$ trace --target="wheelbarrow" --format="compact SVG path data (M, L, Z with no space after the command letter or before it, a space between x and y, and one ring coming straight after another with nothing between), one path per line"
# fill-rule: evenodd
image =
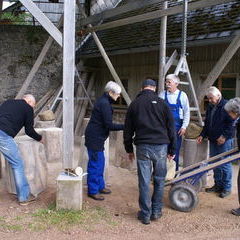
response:
M208 171L227 163L235 161L240 159L240 154L238 148L236 148L231 150L207 159L184 168L179 171L177 171L175 177L171 180L165 182L165 186L171 186L169 193L169 197L170 205L173 209L183 212L189 212L195 208L198 204L199 200L198 196L198 192L202 189L203 182L202 177Z

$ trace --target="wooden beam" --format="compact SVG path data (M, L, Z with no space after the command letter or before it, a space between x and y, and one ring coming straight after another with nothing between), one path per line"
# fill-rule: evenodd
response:
M94 32L92 32L92 35L97 46L109 69L115 81L120 85L122 92L121 92L123 97L127 104L128 105L130 105L131 101L131 100L122 83L118 75L109 58L105 50L96 33ZM82 12L83 16L87 16L86 15L83 9L79 3L79 10ZM91 24L88 25L91 26Z
M80 19L80 24L82 25L95 24L102 21L115 16L131 11L139 9L144 7L149 6L153 4L162 2L164 0L135 0L135 1L125 5L117 7L113 9L109 9L97 14L95 14L84 19L85 18Z
M158 94L159 94L164 91L165 79L165 73L164 69L166 62L166 44L167 26L167 16L162 16L164 17L161 17L160 37L160 42L159 61L159 73L158 90ZM168 1L165 1L163 5L163 10L166 10L168 6Z
M51 46L53 42L53 38L50 36L46 42L42 50L32 68L30 72L27 77L18 93L15 98L17 99L22 98L30 84L32 80L39 68L43 61L43 60ZM62 15L59 21L58 26L59 27L61 27L63 22L63 17Z
M71 0L64 0L64 29L63 60L63 168L75 168L74 163L74 155L73 157L74 149L74 91L75 57L75 1Z
M219 76L224 69L237 51L240 47L240 35L237 36L236 35L230 44L224 52L221 57L208 75L206 79L201 86L201 90L199 91L198 100L199 104L203 100L207 90L210 86L212 86Z
M53 40L54 38L61 47L62 45L62 34L57 28L46 16L37 6L36 4L31 1L33 0L19 0L38 21L53 38Z
M122 26L139 22L141 22L154 19L165 16L168 16L176 14L182 13L182 5L177 5L179 6L172 7L165 10L160 10L154 11L147 13L134 16L106 23L96 26L86 28L86 32L90 32L108 29ZM189 8L188 6L189 11L195 10L220 4L231 2L231 0L217 0L213 1L205 0L200 0L189 4Z
M177 51L175 49L174 51L170 58L169 58L167 63L165 64L164 69L164 77L168 71L173 64L176 59L178 55Z

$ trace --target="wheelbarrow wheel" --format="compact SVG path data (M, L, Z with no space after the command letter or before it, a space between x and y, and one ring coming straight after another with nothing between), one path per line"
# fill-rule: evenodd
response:
M172 187L169 192L169 196L170 206L174 209L183 212L189 212L197 206L198 202L198 197L197 193L195 189L192 185L185 183L181 183L173 186Z

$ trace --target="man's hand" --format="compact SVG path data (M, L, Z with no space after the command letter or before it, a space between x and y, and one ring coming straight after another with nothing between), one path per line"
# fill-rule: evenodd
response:
M201 144L203 139L203 137L202 136L198 136L196 140L197 144Z
M135 158L134 153L128 153L128 157L131 162L133 162Z
M169 160L173 160L174 159L176 155L172 155L168 154L167 157Z
M45 142L43 138L42 136L42 138L39 142L43 144L45 144Z
M181 136L185 135L186 129L185 128L181 128L178 132L178 135Z
M226 139L224 136L221 136L216 140L218 145L221 145L225 143Z

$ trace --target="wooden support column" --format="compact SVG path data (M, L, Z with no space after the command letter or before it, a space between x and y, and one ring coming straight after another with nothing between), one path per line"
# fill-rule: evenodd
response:
M74 150L74 91L75 57L75 1L71 0L64 0L64 29L63 40L64 38L63 47L63 168L74 168L73 163L74 158L73 154Z
M33 78L38 70L40 66L43 61L43 60L51 46L53 42L53 38L50 36L44 46L42 50L32 68L26 79L23 84L21 88L16 96L16 99L22 98L31 82ZM62 15L59 21L58 26L59 27L61 27L63 22L63 17Z
M3 0L0 0L0 18L2 13L3 7Z
M165 69L166 59L166 43L167 25L167 16L163 16L162 18L161 16L161 20L160 37L160 42L159 61L159 75L158 90L158 94L160 94L160 92L164 91L165 74L164 67ZM163 10L167 9L168 5L168 1L165 1L163 4Z
M57 28L46 16L37 6L36 4L31 1L33 0L19 0L28 10L38 21L53 38L57 41L60 46L62 46L62 34Z
M200 91L199 90L198 100L199 104L200 104L206 94L207 89L211 86L212 86L219 76L224 69L232 58L233 56L240 47L240 35L237 36L236 35L228 47L224 52L221 57L216 64L212 70L208 75L206 79L202 85Z

